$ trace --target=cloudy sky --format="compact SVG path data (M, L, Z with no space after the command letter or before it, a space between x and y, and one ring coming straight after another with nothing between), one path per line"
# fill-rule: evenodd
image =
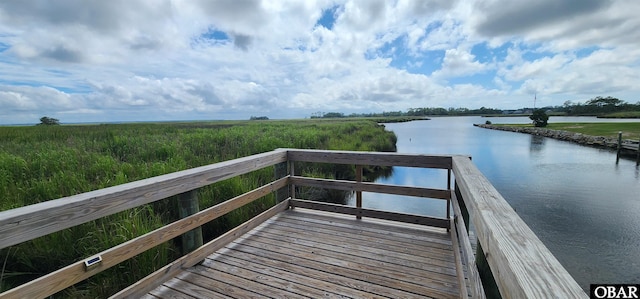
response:
M0 124L36 123L41 116L58 117L63 123L84 122L214 119L247 119L251 116L267 116L271 118L305 118L316 112L375 112L405 110L420 107L487 107L510 109L532 106L536 93L538 106L561 105L566 101L583 102L596 96L614 96L631 103L640 102L640 0L388 0L337 1L273 0L2 0L0 4Z

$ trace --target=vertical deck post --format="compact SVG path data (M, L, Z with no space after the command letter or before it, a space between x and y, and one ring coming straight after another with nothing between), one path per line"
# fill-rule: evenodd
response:
M288 162L283 162L274 165L274 175L276 180L284 177L287 176L288 170ZM289 192L288 187L284 187L277 190L276 189L275 195L276 199L276 203L279 203L285 200L289 197Z
M178 195L179 215L181 219L199 212L199 206L198 201L197 190L192 190ZM203 245L202 228L198 227L194 229L185 233L181 237L181 242L182 254L184 255L195 250Z
M469 227L470 223L469 218L469 213L461 194L460 190L457 183L458 182L454 183L454 190L458 204L460 208L465 225L465 227L468 234L470 232Z
M622 133L620 130L618 133L617 154L617 159L619 159L622 148Z
M356 182L358 183L362 183L363 169L362 165L356 165ZM356 191L356 208L360 209L361 207L362 209L362 191ZM359 215L355 217L358 219L362 219L362 216Z
M638 146L636 160L636 165L640 165L640 137L638 141Z
M451 192L448 199L447 197L446 204L446 218L449 219L451 218ZM451 191L451 178L452 170L449 168L447 171L447 189L450 193ZM448 233L449 231L451 228L452 227L448 228L447 229Z
M486 298L502 298L494 276L487 261L486 256L480 243L478 241L476 251L476 265L478 269L478 273L482 282L486 296Z
M288 163L289 173L290 176L295 176L295 166L293 161L289 161ZM290 184L290 190L289 194L292 199L295 199L295 186L294 184Z

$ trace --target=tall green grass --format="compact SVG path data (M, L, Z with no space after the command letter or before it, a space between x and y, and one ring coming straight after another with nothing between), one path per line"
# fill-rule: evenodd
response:
M281 148L328 149L374 151L395 151L396 136L374 122L363 120L300 120L284 121L119 124L72 126L0 127L0 210L6 210L173 172ZM0 269L4 269L0 278L0 292L11 288L150 231L176 219L174 197L123 212L11 247L0 250ZM177 247L171 242L157 247L58 294L59 297L105 297L143 277L177 257ZM268 168L202 188L198 192L201 210L253 189L273 179L273 168ZM202 227L205 238L210 239L275 204L272 196L268 196ZM332 177L354 172L348 167L308 163L300 167L299 173L311 173L317 176Z

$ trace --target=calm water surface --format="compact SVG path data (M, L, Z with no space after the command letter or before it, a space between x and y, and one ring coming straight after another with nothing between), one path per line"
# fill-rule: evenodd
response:
M589 288L589 283L640 283L640 170L632 160L621 159L617 164L615 152L577 145L572 143L531 135L478 128L471 125L489 120L495 123L530 123L527 117L493 118L467 117L443 117L430 120L386 125L387 129L395 132L398 137L398 153L459 154L470 155L476 165L585 290ZM443 201L365 193L362 206L444 217L446 206ZM392 177L379 180L381 183L442 188L446 188L447 171L395 167ZM631 120L601 120L590 117L551 117L550 122L607 122Z

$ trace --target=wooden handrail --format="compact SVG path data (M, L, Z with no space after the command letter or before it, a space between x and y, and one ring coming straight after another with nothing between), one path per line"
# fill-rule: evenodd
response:
M453 157L453 170L456 182L462 195L462 199L469 212L477 236L498 286L501 295L505 298L587 298L586 294L578 284L541 241L516 213L513 209L469 159L462 157Z
M0 249L30 240L126 210L192 190L243 174L286 161L287 152L283 150L269 152L186 170L76 195L0 212Z
M291 149L287 149L287 159L290 161L315 162L338 164L369 165L372 166L396 166L443 169L450 169L452 164L451 159L452 155L433 155L411 154L404 154L389 152L367 152L345 151L317 150Z

